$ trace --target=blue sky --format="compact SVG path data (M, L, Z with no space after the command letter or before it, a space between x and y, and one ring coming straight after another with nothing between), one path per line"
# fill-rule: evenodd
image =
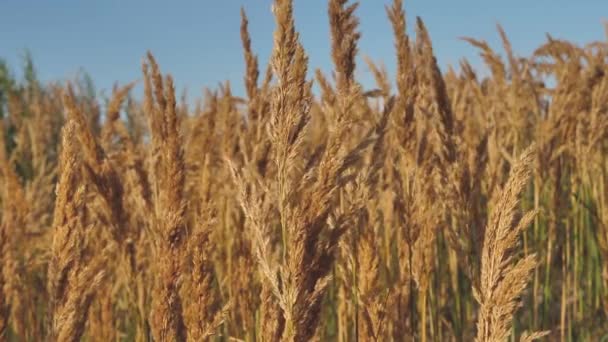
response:
M236 93L243 94L242 78L244 67L239 33L240 7L244 6L249 17L253 46L264 68L271 49L274 23L270 10L271 0L182 0L178 1L156 0L115 0L93 1L61 0L1 0L0 5L0 56L16 69L22 64L21 58L26 48L32 53L40 79L47 81L72 78L82 68L92 76L98 90L109 90L116 80L122 84L141 78L140 63L146 51L151 50L157 58L163 71L172 73L180 90L187 86L190 96L198 96L204 87L213 87L223 80L230 80ZM502 24L518 54L526 55L545 40L545 33L582 44L594 40L605 40L603 21L608 19L608 0L567 1L563 0L530 0L492 1L470 0L451 1L405 0L405 6L410 32L416 16L422 17L429 30L440 66L456 65L463 56L480 66L477 50L457 38L464 36L487 40L495 49L501 47L496 28L497 23ZM296 25L301 34L302 42L310 57L310 69L319 68L325 71L331 70L330 47L326 0L295 0ZM393 71L395 62L391 29L383 8L391 0L363 0L357 13L361 22L360 54L385 63L389 71ZM361 60L357 77L365 84L371 85L371 75Z

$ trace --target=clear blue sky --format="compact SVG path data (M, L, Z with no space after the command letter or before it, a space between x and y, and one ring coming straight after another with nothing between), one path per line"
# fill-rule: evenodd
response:
M22 63L21 57L26 48L31 51L41 79L47 81L73 77L80 68L92 75L98 90L109 90L114 82L126 83L141 77L140 63L148 48L155 54L163 71L172 73L179 88L188 87L190 96L201 94L202 87L215 85L224 80L230 80L237 94L243 94L242 78L244 67L239 33L240 7L244 6L249 17L253 46L264 68L271 49L274 21L270 11L271 0L146 0L105 0L101 1L53 0L1 0L0 5L0 57L6 59L16 70ZM526 55L545 40L545 33L580 43L605 39L603 21L608 19L608 0L527 0L495 1L467 0L453 1L405 0L405 6L410 32L416 16L421 16L429 29L440 66L455 65L464 56L478 66L480 62L476 50L457 37L468 36L486 40L497 49L502 48L494 25L501 23L512 42L517 54ZM310 58L310 69L331 70L330 47L326 0L295 0L296 24ZM394 70L393 38L384 7L391 0L362 0L357 13L361 22L360 54L385 63L389 71ZM361 61L358 73L359 80L370 85L371 75Z

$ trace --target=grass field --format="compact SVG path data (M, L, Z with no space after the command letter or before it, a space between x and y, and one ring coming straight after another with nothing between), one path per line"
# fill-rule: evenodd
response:
M465 38L480 54L489 72L482 78L466 60L456 69L439 70L427 28L418 17L415 32L407 32L402 0L396 0L386 11L393 29L397 72L390 76L380 64L359 65L357 5L344 0L329 0L333 73L311 70L294 22L291 0L274 0L273 11L276 23L272 56L267 65L261 65L252 49L246 14L242 12L241 33L244 59L246 96L234 96L229 83L208 91L199 101L176 97L173 80L148 51L142 66L143 98L133 95L135 82L116 87L108 99L92 94L83 81L41 83L29 59L22 79L16 79L10 66L0 63L0 340L13 341L481 341L599 341L608 338L608 39L581 46L551 37L530 56L517 56L500 25L497 30L504 44L498 50L474 38ZM365 88L354 76L358 67L370 69L377 85Z

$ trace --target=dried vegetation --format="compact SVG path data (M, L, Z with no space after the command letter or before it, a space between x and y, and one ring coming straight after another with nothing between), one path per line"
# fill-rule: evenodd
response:
M421 18L416 20L415 37L408 34L402 0L385 8L394 32L397 66L393 79L382 66L365 59L377 85L370 90L356 80L359 33L356 3L340 0L328 1L333 69L331 75L309 70L308 57L295 25L292 0L274 0L273 11L276 23L273 51L262 81L258 58L252 50L246 13L241 11L246 98L234 96L228 83L207 92L194 108L177 101L171 75L163 75L151 52L142 63L144 94L141 103L130 94L135 83L116 88L104 104L82 82L41 84L28 62L24 80L15 80L6 64L0 64L0 339L10 341L311 341L530 341L541 337L566 341L598 340L608 335L608 43L595 42L582 46L550 37L529 57L516 56L502 28L498 27L506 61L484 41L462 38L478 50L490 73L481 78L467 61L442 73L437 65L430 36Z

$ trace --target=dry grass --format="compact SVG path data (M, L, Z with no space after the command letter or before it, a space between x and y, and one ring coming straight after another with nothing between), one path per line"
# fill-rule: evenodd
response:
M402 0L396 0L385 10L393 29L397 64L394 76L381 64L365 59L377 85L367 88L356 79L359 57L358 5L345 0L328 2L332 67L331 75L315 69L313 82L307 55L298 35L291 0L275 0L272 6L276 24L272 54L264 73L252 46L246 13L242 9L240 30L245 68L243 98L234 95L228 82L206 92L192 109L188 99L177 100L172 77L164 74L150 52L143 61L143 100L132 96L133 83L115 87L107 102L89 93L78 79L69 84L40 83L30 67L25 80L12 79L7 65L0 64L0 340L13 341L342 341L480 341L531 340L596 341L608 336L608 106L608 43L595 41L583 47L551 37L529 57L517 56L502 26L497 28L505 53L496 52L486 41L462 38L478 50L491 73L482 79L467 61L442 73L438 66L429 33L420 17L415 22L415 37L408 34Z

